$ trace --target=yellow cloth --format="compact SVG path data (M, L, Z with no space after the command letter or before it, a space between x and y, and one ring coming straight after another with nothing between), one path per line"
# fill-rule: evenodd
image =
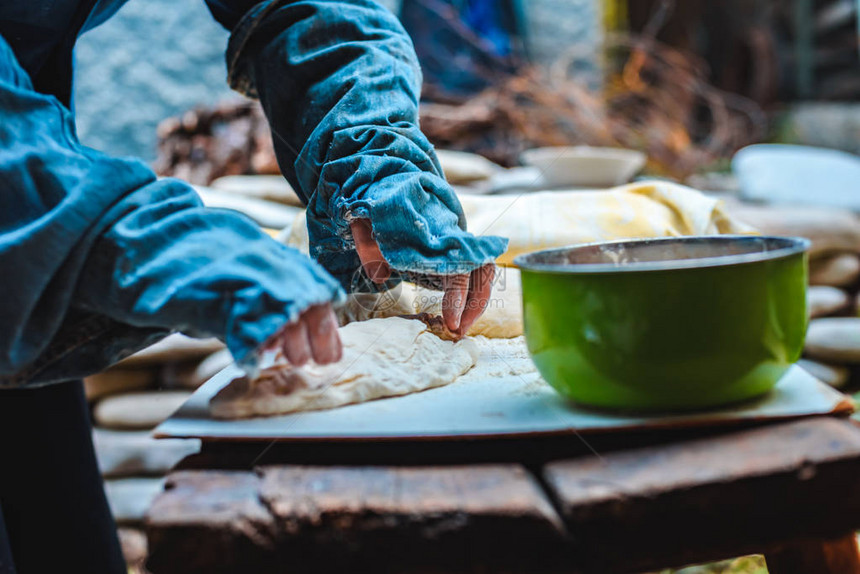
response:
M652 181L630 184L608 190L592 191L562 191L528 192L518 196L509 195L495 196L461 195L460 199L467 218L469 230L477 235L491 234L507 237L510 241L507 251L497 259L498 264L511 265L515 256L532 251L575 244L621 239L677 236L756 233L754 229L729 215L724 209L722 202L691 188L665 181ZM286 243L308 252L308 241L304 214L300 214L293 225Z
M514 196L460 196L470 231L478 235L489 234L507 237L510 241L507 251L496 261L510 266L517 255L537 250L568 245L620 239L674 236L754 233L753 229L727 214L721 202L686 186L660 181L651 181L631 184L602 191L537 192Z

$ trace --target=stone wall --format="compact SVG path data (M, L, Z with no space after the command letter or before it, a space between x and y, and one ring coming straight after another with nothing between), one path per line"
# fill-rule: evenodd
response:
M550 66L561 56L567 52L575 52L577 56L577 66L573 69L592 84L599 82L599 55L603 38L603 32L601 2L597 0L520 0L526 20L527 48L533 61L542 66Z
M203 0L132 0L104 25L83 35L77 44L75 104L79 135L83 143L116 155L136 155L151 161L155 156L155 127L160 120L199 104L211 104L227 98L240 97L227 87L224 55L228 34L211 16Z
M793 104L784 116L785 128L784 139L788 142L843 150L860 155L860 103L809 102Z
M78 43L75 98L79 136L85 144L119 155L136 155L148 160L154 159L156 142L155 127L162 118L178 114L191 107L240 97L227 88L224 55L228 33L213 20L202 0L134 0L129 2L107 23L81 37ZM521 0L527 21L529 51L539 64L548 64L571 45L581 46L586 57L585 71L591 74L596 72L597 52L601 36L599 1L595 0ZM390 9L396 10L401 0L378 0Z

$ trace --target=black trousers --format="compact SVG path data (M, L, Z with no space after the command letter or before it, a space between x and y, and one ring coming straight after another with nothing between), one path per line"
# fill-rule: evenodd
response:
M78 572L92 574L125 574L126 568L117 537L116 528L106 500L92 442L89 413L81 381L75 381L31 389L0 390L0 536L0 574L49 574L61 572Z

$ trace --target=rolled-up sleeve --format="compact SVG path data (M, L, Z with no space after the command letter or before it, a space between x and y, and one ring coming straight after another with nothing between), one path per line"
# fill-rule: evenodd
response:
M53 97L36 93L7 43L0 36L0 266L4 271L0 317L0 376L14 374L38 359L69 317L93 313L133 327L154 327L222 338L238 360L251 364L254 349L285 323L310 305L342 297L338 283L313 261L269 238L256 224L234 211L206 209L189 185L174 179L158 180L149 168L137 160L113 158L79 144L70 112Z
M419 129L418 110L421 74L410 39L394 16L372 0L272 0L252 6L234 25L229 20L247 7L244 2L210 1L214 14L233 29L227 56L230 84L237 90L260 99L272 126L276 152L282 171L308 204L308 226L312 255L347 287L360 267L348 225L354 218L369 218L383 255L396 270L410 274L445 274L468 271L492 261L506 249L504 238L473 235L466 230L466 221L454 191L445 180L432 147Z

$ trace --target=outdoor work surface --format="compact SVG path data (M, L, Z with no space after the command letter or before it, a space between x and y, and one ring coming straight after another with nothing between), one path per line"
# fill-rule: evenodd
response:
M345 442L322 457L311 444L205 442L201 453L188 458L169 476L165 492L153 504L147 522L150 551L148 567L154 574L239 572L510 573L566 572L640 572L754 553L765 553L771 574L860 574L854 530L860 528L860 427L836 415L734 430L670 430L641 434L582 438L574 435L537 439L358 444Z

